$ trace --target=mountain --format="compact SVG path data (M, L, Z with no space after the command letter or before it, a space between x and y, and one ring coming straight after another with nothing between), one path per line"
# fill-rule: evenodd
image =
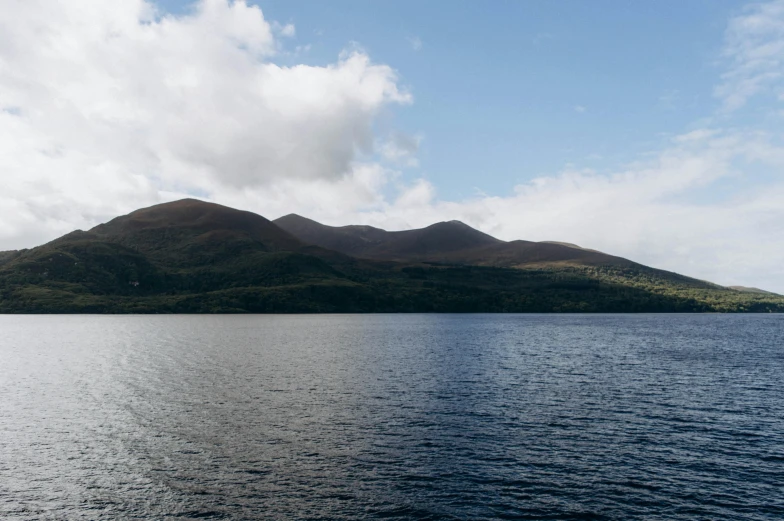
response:
M140 311L175 310L167 307L166 300L175 303L183 296L197 297L207 293L241 287L272 287L342 278L334 268L309 247L259 215L192 199L187 199L142 209L100 225L88 231L77 230L42 246L21 252L0 266L0 311L83 311L136 310Z
M441 222L421 229L391 232L368 226L355 226L331 227L295 214L290 214L273 221L273 222L303 242L338 251L351 256L381 260L433 262L501 267L516 267L558 263L580 265L634 265L631 261L567 243L518 241L506 242L493 237L458 221Z
M100 239L113 241L141 252L156 260L175 260L182 263L197 264L207 258L211 261L230 259L234 256L257 252L296 251L304 245L300 241L263 217L253 213L192 199L185 199L138 210L95 227L88 232Z
M499 240L457 221L438 223L423 229L391 232L366 226L330 227L292 214L273 222L253 213L191 199L144 208L84 231L78 230L36 248L0 253L0 313L81 313L392 312L625 312L784 311L784 297L771 294L732 290L569 244Z
M437 265L473 266L535 270L540 269L593 277L601 271L601 277L625 284L636 281L647 286L654 285L661 286L674 285L696 289L722 289L718 285L677 274L648 267L623 258L568 243L552 241L534 242L521 240L503 241L475 229L459 221L442 222L420 229L392 232L368 226L331 227L295 214L290 214L272 221L303 242L322 246L351 256L370 259Z
M500 243L501 241L457 221L437 223L422 229L389 232L375 227L354 225L339 227L331 227L295 214L290 214L272 221L277 225L303 242L316 245L356 257L386 260L416 260L427 259L454 252L480 248Z

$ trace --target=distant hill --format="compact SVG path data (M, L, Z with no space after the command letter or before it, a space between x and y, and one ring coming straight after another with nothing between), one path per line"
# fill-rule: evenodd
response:
M647 312L784 311L784 297L762 292L737 291L572 245L518 241L504 242L454 220L415 230L392 232L366 226L330 227L292 214L272 222L259 215L193 199L188 199L141 209L85 231L78 230L36 248L0 253L0 313L86 313L395 312Z
M277 225L302 241L353 256L387 260L406 260L434 258L446 254L480 248L501 243L498 239L470 227L459 221L442 222L420 229L401 231L388 231L368 226L353 225L341 227L331 227L295 214L291 214L272 221Z
M446 262L488 266L511 267L532 264L560 262L583 264L626 264L630 261L566 243L518 241L506 242L493 237L458 221L441 222L421 229L391 232L368 226L355 226L331 227L292 213L273 222L303 242L338 251L351 256L385 260Z
M290 214L272 221L303 242L338 251L351 256L373 259L403 262L420 262L510 268L529 268L608 267L618 270L625 269L699 288L717 288L714 284L647 267L629 260L572 244L551 241L537 242L519 240L507 242L493 237L458 221L441 222L422 229L391 232L368 226L355 226L331 227L295 214Z

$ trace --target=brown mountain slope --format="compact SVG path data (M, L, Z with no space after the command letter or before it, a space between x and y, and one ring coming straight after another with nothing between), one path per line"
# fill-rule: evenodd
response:
M582 265L632 265L632 261L564 243L519 241L504 242L458 221L443 222L421 229L393 232L367 226L330 227L292 213L273 222L305 243L313 244L354 256L384 260L440 262L502 267L559 263Z
M290 214L272 221L272 222L304 243L318 246L350 255L359 255L371 249L388 241L390 232L369 226L354 225L341 227L331 227L295 214Z
M303 246L302 242L260 215L194 199L186 199L141 209L97 226L86 232L99 238L108 239L145 254L154 260L174 260L187 264L202 262L207 255L214 260L217 253L222 257L254 252L296 251Z
M595 251L548 242L534 242L519 240L503 242L481 248L456 252L441 257L445 261L456 262L473 265L503 267L528 267L552 265L567 265L592 266L597 265L630 266L637 264L626 259Z
M602 253L597 250L592 249L588 248L584 248L578 245L572 243L557 241L541 241L541 244L554 244L578 249L582 250L595 252L598 253Z
M303 242L334 250L352 256L384 260L396 260L407 261L459 251L474 249L500 243L501 241L457 221L443 222L419 229L392 232L368 226L353 225L340 227L331 227L291 213L273 222Z
M459 221L450 221L437 223L421 229L392 232L388 232L389 239L384 243L373 247L366 252L369 257L388 260L398 260L405 261L415 259L421 259L436 258L458 252L485 248L502 243L498 239L470 227Z
M458 221L441 222L422 229L393 232L367 226L332 227L292 214L273 221L303 242L335 250L345 254L361 258L409 263L427 263L538 270L602 270L604 275L627 281L635 278L648 281L664 281L692 288L715 289L718 285L673 273L648 267L629 260L572 244L549 241L537 242L519 240L506 242L474 229Z

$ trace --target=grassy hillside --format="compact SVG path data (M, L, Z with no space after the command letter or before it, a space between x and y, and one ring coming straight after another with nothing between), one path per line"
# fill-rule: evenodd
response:
M507 243L485 239L449 222L448 229L433 227L424 233L443 232L441 239L421 244L422 234L407 235L395 250L435 255L440 261L362 259L302 242L263 217L216 205L189 200L143 209L87 231L74 232L35 249L0 254L0 312L46 313L315 312L755 312L784 311L784 296L736 291L586 250L551 244L530 251L530 246L543 243ZM562 260L559 248L567 248L584 256ZM467 239L468 248L454 247Z

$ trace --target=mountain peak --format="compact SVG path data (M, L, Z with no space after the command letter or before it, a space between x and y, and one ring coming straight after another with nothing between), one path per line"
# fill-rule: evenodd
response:
M254 213L235 209L214 203L190 198L160 204L137 210L95 227L89 231L99 236L109 238L124 245L147 250L159 250L163 248L181 248L183 253L202 250L209 251L213 249L253 245L266 251L293 251L303 246L298 240L265 218Z
M451 220L447 221L442 221L429 225L423 229L431 228L454 229L473 229L468 225L458 220Z
M135 229L154 228L163 226L208 228L215 227L252 227L261 223L270 223L267 219L251 212L236 209L210 202L191 198L178 200L158 204L137 210L126 215L120 216L106 223L97 226L90 231L98 233L110 232L114 230L133 228Z
M388 231L370 226L354 225L339 227L327 226L295 214L290 214L273 221L279 226L304 242L331 249L353 256L382 259L423 258L434 254L485 247L502 241L473 228L460 221L455 220L436 223L425 228L401 231Z
M305 217L295 213L290 213L274 220L273 222L283 221L298 222L317 222Z

